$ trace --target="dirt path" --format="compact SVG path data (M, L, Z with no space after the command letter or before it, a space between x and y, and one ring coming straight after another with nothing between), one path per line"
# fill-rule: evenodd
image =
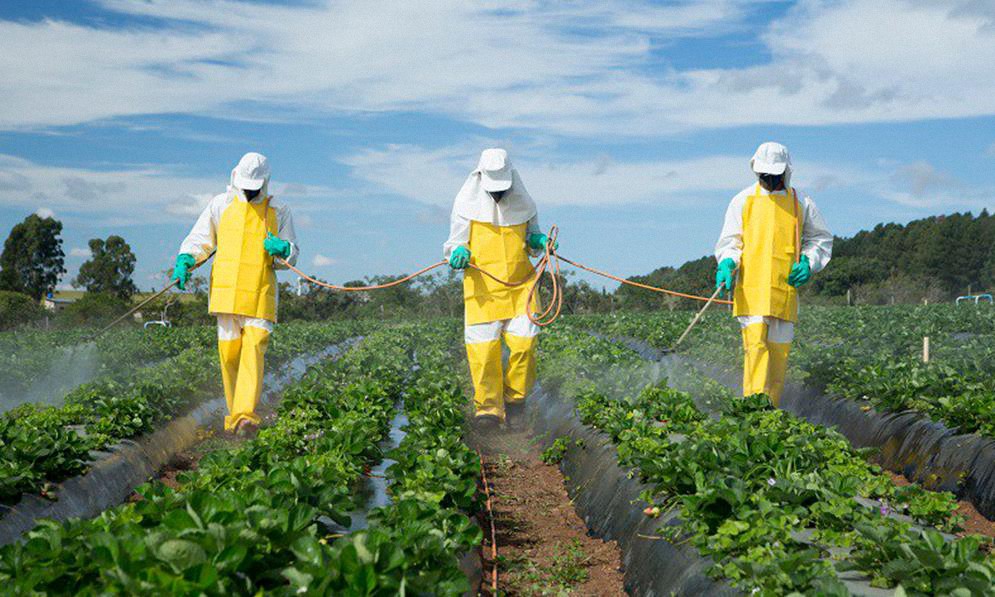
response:
M472 442L482 452L487 477L492 493L492 506L498 546L498 595L562 595L607 596L624 595L620 552L617 544L590 537L585 524L577 515L565 489L564 478L557 466L544 464L530 436L522 430L503 430L473 437ZM493 562L489 537L489 522L484 514L479 521L485 530L483 595L491 596Z

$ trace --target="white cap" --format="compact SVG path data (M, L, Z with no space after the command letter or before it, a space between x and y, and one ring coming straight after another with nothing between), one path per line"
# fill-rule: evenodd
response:
M784 174L791 166L791 160L788 150L784 145L774 142L766 142L759 146L750 162L752 170L757 174L768 174L777 175Z
M238 189L247 190L260 190L270 177L270 168L266 157L258 153L250 152L243 156L233 171L232 176L232 185Z
M512 185L513 178L511 165L506 150L498 148L492 148L482 151L477 169L481 175L481 185L484 190L490 192L499 192L508 190Z

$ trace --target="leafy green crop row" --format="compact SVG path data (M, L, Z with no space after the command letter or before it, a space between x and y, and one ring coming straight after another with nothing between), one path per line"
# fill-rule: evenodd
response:
M140 487L143 500L111 509L95 520L43 524L29 534L25 543L0 548L0 582L11 594L279 594L393 595L398 594L458 594L469 587L456 564L459 555L479 544L480 532L458 508L473 508L478 466L460 439L462 397L442 347L451 342L450 334L428 328L409 327L374 333L340 359L314 369L284 395L275 425L261 431L258 438L231 450L211 453L201 461L197 470L180 475L178 491L157 483ZM386 435L398 399L403 399L409 415L408 436L391 455L398 461L389 470L393 503L370 514L368 529L345 536L336 533L358 505L354 487L366 468L382 457L377 443Z
M743 589L773 596L795 592L817 595L847 595L849 589L837 579L837 571L855 570L881 588L901 585L908 594L994 595L995 564L979 549L982 539L971 537L947 542L937 530L916 528L908 520L950 531L960 522L953 514L956 504L951 494L927 492L915 486L896 487L835 431L820 428L769 407L765 397L736 398L708 379L700 379L701 394L722 407L716 419L704 414L690 395L675 390L663 382L652 383L652 373L632 353L613 343L562 327L543 339L541 364L544 381L575 400L582 421L607 433L616 444L621 464L634 467L653 488L644 495L653 513L680 508L680 522L664 535L670 541L686 540L715 562L711 573Z
M79 366L78 360L92 360L93 378L113 379L127 374L135 367L171 357L192 346L209 347L215 338L214 329L207 325L197 327L157 328L146 330L127 328L113 330L92 341L88 339L89 330L61 330L57 332L38 330L21 330L14 334L0 335L0 394L15 397L63 366Z
M402 336L371 338L341 359L314 370L284 395L276 425L261 431L258 438L232 450L211 453L201 461L196 471L182 474L178 491L157 483L141 487L142 501L111 509L95 520L43 524L29 534L25 543L7 546L0 551L0 578L14 594L53 593L251 594L261 590L288 589L298 567L304 567L327 548L325 524L349 522L348 512L357 506L351 488L368 464L382 457L376 443L387 433L395 399L400 393L412 364Z
M995 308L985 305L973 306L912 306L841 308L808 308L802 310L790 361L793 377L845 398L866 402L868 406L887 411L916 410L951 427L995 437ZM661 349L671 346L692 317L686 312L647 314L626 314L585 318L584 323L605 333L642 339ZM734 368L742 361L738 325L727 312L707 315L685 343L686 352L712 364ZM931 362L922 363L922 349L924 336L930 336Z
M66 397L65 404L59 407L24 405L0 416L0 503L15 503L23 493L41 491L45 496L50 494L49 485L87 470L91 450L100 450L118 441L146 433L183 410L221 391L218 359L213 345L204 343L205 332L175 336L167 342L172 351L183 345L175 339L185 339L192 345L174 356L156 364L137 369L123 379L103 379L80 386ZM358 326L348 323L280 326L274 337L268 360L270 366L276 366L301 352L312 351L341 340L356 332ZM162 346L152 335L146 341Z
M403 594L461 595L471 588L459 565L459 557L479 547L482 537L480 529L466 516L477 511L477 480L480 475L480 463L476 454L462 442L465 398L453 365L456 359L452 352L459 336L455 327L433 327L420 327L417 346L418 373L402 395L409 423L402 443L386 456L396 461L387 470L392 503L369 514L369 528L335 543L329 559L339 554L349 554L361 567L353 570L349 582L337 585L327 580L316 586L314 581L330 560L319 560L305 578L313 582L298 587L321 593L385 596Z

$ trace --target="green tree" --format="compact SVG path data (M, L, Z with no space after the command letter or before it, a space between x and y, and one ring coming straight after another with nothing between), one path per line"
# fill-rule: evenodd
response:
M85 288L88 293L104 293L113 295L121 299L128 300L137 290L132 280L136 258L127 242L121 236L111 235L106 240L92 239L88 243L92 254L90 259L82 265L73 284Z
M33 213L20 223L14 226L4 244L3 252L0 256L0 290L20 292L38 300L50 289L54 287L65 272L61 237L62 223L50 217L43 218Z
M44 316L44 311L39 302L24 294L6 291L0 291L0 330L12 329L20 325L32 322Z

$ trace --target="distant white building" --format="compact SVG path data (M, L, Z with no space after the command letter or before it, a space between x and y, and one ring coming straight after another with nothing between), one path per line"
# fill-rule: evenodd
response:
M51 296L48 296L43 299L43 305L46 310L55 313L61 312L63 310L69 305L75 302L75 299L59 298L55 298Z

